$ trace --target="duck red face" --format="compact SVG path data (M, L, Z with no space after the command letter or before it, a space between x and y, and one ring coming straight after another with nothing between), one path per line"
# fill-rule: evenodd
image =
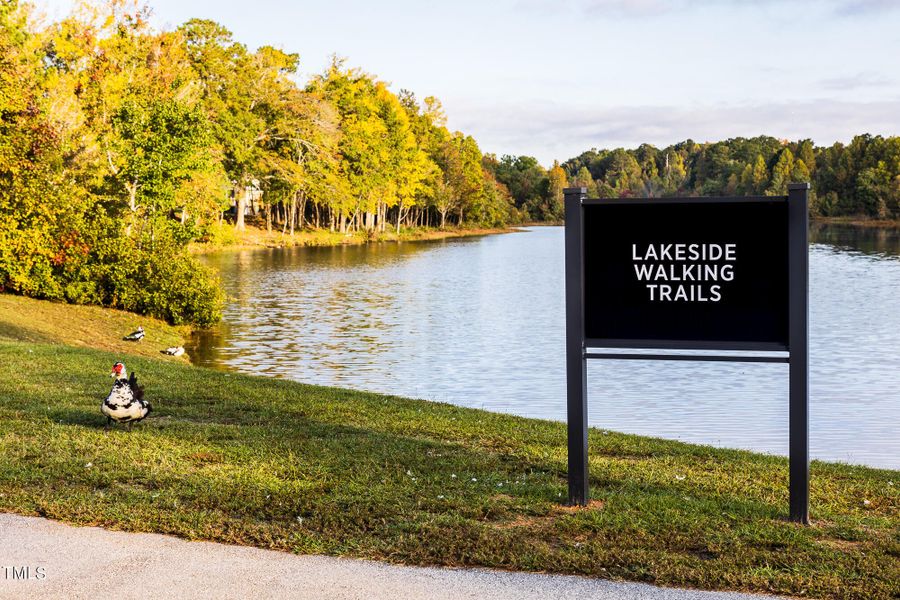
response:
M111 377L120 378L124 375L125 371L125 367L124 363L116 362L112 368Z

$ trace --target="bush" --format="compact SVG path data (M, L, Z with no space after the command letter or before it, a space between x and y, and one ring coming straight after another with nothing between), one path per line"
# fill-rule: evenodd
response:
M225 222L211 224L205 228L202 238L202 241L216 247L221 247L233 245L238 242L238 238L234 226Z
M175 325L190 324L206 327L220 320L224 297L216 275L189 255L171 230L164 229L151 244L146 240L140 244L126 236L111 236L96 240L88 267L88 280L95 283L96 303L156 317ZM115 231L114 223L109 229Z
M136 305L127 309L157 317L176 325L183 324L193 324L206 327L221 320L224 295L219 284L218 277L209 269L200 264L196 259L183 253L172 256L162 252L145 253L142 256L141 266L133 283L140 291Z
M43 299L58 300L79 304L96 304L153 316L174 324L190 324L206 327L220 320L224 297L217 276L188 254L176 228L163 226L152 241L146 239L140 242L122 233L118 223L96 206L95 216L75 229L69 224L64 233L49 234L49 229L0 228L0 271L0 290Z

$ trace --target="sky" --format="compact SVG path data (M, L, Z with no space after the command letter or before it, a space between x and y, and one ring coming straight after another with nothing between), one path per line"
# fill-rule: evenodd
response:
M404 89L440 99L448 116L448 126L474 136L483 152L535 156L546 166L593 148L635 147L646 142L660 147L690 138L699 142L764 134L786 139L812 138L819 146L848 141L857 133L900 135L900 0L393 0L238 1L225 0L149 0L157 27L168 30L193 17L212 19L229 28L250 50L268 44L301 55L301 80L324 70L333 54L387 82L395 92ZM66 16L73 0L32 0L49 18Z

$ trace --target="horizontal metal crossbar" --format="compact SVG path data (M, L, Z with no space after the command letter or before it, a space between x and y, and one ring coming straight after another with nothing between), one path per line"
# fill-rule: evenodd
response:
M631 360L659 360L692 361L737 362L766 363L787 363L791 360L786 356L751 356L729 355L698 355L676 354L653 354L607 353L585 352L584 359L608 359Z
M582 206L609 205L667 204L720 204L743 203L765 203L788 202L788 196L743 196L741 197L665 197L643 198L585 198L581 200Z
M604 338L600 339L584 338L583 343L585 348L603 349L610 348L620 348L628 350L645 349L650 351L659 350L709 350L728 351L785 352L789 350L789 346L785 344L766 342L747 342L698 340L662 340L640 339L612 339Z

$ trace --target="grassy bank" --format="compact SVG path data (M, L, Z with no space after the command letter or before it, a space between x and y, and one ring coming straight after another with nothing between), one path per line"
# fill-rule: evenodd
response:
M816 216L811 218L812 222L816 224L839 225L847 225L857 227L882 228L900 228L900 220L884 219L878 219L858 216L826 217Z
M243 231L236 231L231 224L224 224L221 228L214 228L206 240L191 244L192 253L215 252L230 249L242 249L262 247L276 248L278 247L355 245L373 242L406 241L420 241L513 232L515 228L470 228L450 227L443 229L426 227L412 228L403 228L399 234L392 228L383 233L361 231L345 233L333 232L327 229L307 229L296 231L293 235L274 229L270 232L263 228L249 223Z
M159 352L165 348L183 345L190 328L184 326L171 326L163 321L146 316L94 306L81 306L39 300L7 294L0 294L0 340L40 343L52 343L91 348L146 357L159 357L170 361L185 362L186 358L167 357ZM139 342L123 341L123 337L135 330L139 326L143 326L147 336L146 340Z
M811 528L787 522L787 462L782 458L590 430L592 503L585 509L565 508L565 429L562 424L406 399L212 371L156 358L46 342L34 337L39 306L18 307L16 316L0 303L0 510L125 530L148 531L297 552L355 556L412 564L469 565L575 574L713 589L737 589L831 598L891 598L900 593L899 472L813 462ZM111 383L105 375L114 360L123 358L145 384L156 411L130 433L118 430L105 434L98 405Z

